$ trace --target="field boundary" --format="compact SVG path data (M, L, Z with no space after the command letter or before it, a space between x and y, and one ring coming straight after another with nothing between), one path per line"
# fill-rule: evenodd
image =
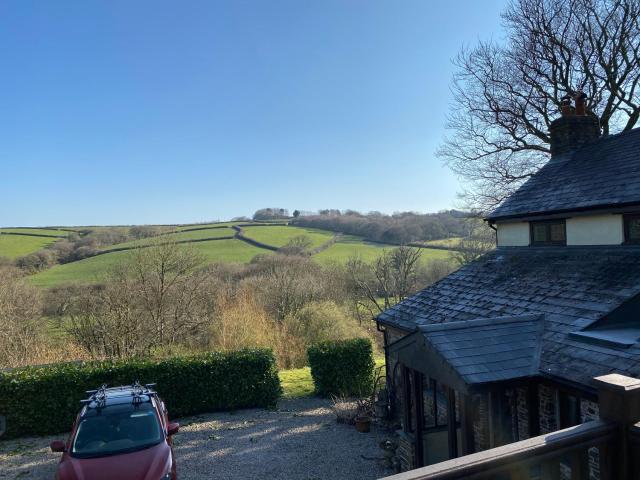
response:
M52 235L24 233L22 232L0 232L0 235L4 235L25 236L31 237L48 238L59 238L57 239L67 238L67 236L61 235Z
M242 226L256 226L258 225L238 225L230 227L236 231L235 238L245 242L256 247L261 248L272 251L278 251L280 247L277 247L260 242L249 237L244 236ZM272 226L269 223L268 226Z
M120 247L107 250L101 250L87 258L110 253L117 252L133 250L140 248L148 248L150 247L167 245L175 243L176 244L183 244L203 242L211 241L226 240L232 240L236 238L234 234L234 236L217 237L213 237L198 239L181 240L172 242L170 241L156 243L152 243L134 246L124 247Z
M342 233L337 232L333 232L334 236L329 240L321 245L310 251L310 255L315 255L327 249L337 243L339 240L343 235Z

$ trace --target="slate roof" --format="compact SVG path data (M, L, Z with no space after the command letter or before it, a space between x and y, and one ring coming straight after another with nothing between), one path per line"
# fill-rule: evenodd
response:
M452 379L452 372L462 383L462 388L499 381L530 377L538 374L540 361L540 348L543 322L541 315L526 315L526 316L451 322L421 326L405 340L389 346L389 351L394 353L406 348L430 349L438 355L440 361L448 364L450 372L445 372L441 378L432 372L431 377L452 386L458 382ZM423 358L429 355L415 352Z
M544 214L616 206L623 206L640 203L640 127L627 132L606 137L585 145L574 152L554 157L520 188L490 214L488 220L495 220L523 216Z
M541 315L542 328L538 371L542 374L589 386L593 377L613 372L640 377L640 344L635 343L627 348L616 348L603 344L595 344L570 334L606 317L623 304L638 300L640 293L640 247L628 246L611 247L502 247L463 267L442 280L380 314L377 319L381 324L393 326L409 332L426 325L510 316ZM478 364L486 364L490 359L480 356Z

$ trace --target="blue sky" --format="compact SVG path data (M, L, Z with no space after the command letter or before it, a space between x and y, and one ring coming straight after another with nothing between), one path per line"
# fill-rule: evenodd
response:
M5 0L0 3L0 167L0 225L57 225L182 223L231 218L267 206L316 210L322 208L392 211L434 211L455 206L459 182L434 155L445 132L444 125L450 98L451 60L463 45L501 36L500 14L505 1L253 0L161 1Z

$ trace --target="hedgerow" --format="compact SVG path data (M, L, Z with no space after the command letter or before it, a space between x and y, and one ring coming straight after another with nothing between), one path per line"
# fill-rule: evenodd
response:
M5 415L7 429L3 439L27 435L43 435L68 431L81 407L79 401L87 396L85 392L105 384L112 386L130 384L137 380L143 383L157 383L156 389L164 400L172 417L176 417L214 411L258 407L270 407L275 405L281 393L281 388L274 357L270 350L260 349L246 349L232 352L214 352L191 357L182 357L165 360L140 360L67 363L41 367L27 367L0 374L0 415Z
M323 396L334 395L351 395L364 396L370 394L373 382L374 368L374 363L372 347L370 340L363 338L324 342L311 346L308 350L308 359L316 393Z

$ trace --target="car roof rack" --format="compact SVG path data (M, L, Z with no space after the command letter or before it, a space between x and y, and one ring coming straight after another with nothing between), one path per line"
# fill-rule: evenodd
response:
M136 380L131 386L132 392L132 403L137 406L145 401L150 401L151 397L157 393L152 389L157 385L154 383L141 385L139 381ZM146 400L145 400L144 396L146 396Z
M102 386L95 390L86 391L86 393L90 395L89 398L81 400L81 404L88 405L95 401L96 407L99 409L105 406L106 402L106 395L107 385L103 384Z
M130 385L125 385L117 387L108 388L106 384L104 384L97 389L85 391L90 396L86 399L81 400L81 404L86 405L95 404L95 409L100 409L106 406L107 394L109 390L114 391L120 390L121 391L130 390L131 392L132 404L136 406L151 400L151 398L157 394L154 388L156 383L142 384L137 380Z

